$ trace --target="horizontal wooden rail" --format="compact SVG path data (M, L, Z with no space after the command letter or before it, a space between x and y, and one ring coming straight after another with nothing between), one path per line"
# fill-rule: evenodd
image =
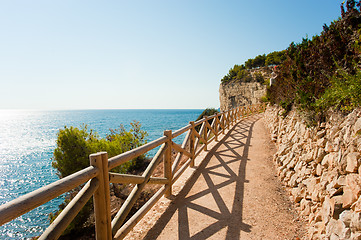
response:
M139 156L146 153L151 150L159 146L167 141L167 137L163 136L164 137L158 138L158 139L134 149L121 154L114 157L110 158L108 162L108 166L109 170L118 166Z
M125 174L109 173L110 183L132 184L141 184L145 182L146 178L143 176L139 176L135 175ZM148 181L146 182L149 184L165 184L169 181L165 178L157 177L150 177Z
M11 201L0 206L0 225L12 220L49 201L53 199L66 192L67 192L84 183L97 175L99 170L91 166L84 169L50 184L31 192Z
M188 124L188 125L178 130L173 132L172 135L172 139L177 137L186 132L192 128L191 124Z

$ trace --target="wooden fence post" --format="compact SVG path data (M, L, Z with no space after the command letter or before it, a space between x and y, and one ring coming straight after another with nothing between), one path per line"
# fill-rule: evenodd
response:
M233 126L237 121L237 108L235 108L234 111L234 121Z
M227 127L227 130L231 129L230 128L230 116L231 112L230 109L227 113L226 123Z
M232 108L229 112L229 130L233 124L233 110Z
M233 111L233 125L236 123L237 119L237 113L236 109L237 111L236 107Z
M222 127L222 134L226 133L225 132L225 116L224 112L221 113Z
M235 109L232 109L232 127L235 123L236 119L234 118L236 118L236 114Z
M194 147L195 141L195 134L194 136L195 126L194 121L191 121L190 124L192 125L190 138L190 152L192 156L191 159L192 159L190 163L190 167L194 167L195 163L194 160L195 162L195 145Z
M166 141L167 147L167 148L164 155L164 177L168 179L168 184L166 184L166 188L168 185L168 188L164 194L165 197L170 197L172 193L172 165L171 161L172 155L172 132L171 130L168 130L164 131L164 137L165 135L168 139L167 143Z
M100 169L98 176L96 177L99 181L99 186L97 190L93 195L94 207L95 221L95 225L96 239L101 240L105 239L110 240L112 239L111 226L110 200L109 180L108 167L108 156L106 152L102 152L89 155L91 165Z
M229 112L229 125L228 129L230 129L233 123L233 110L232 108Z
M213 121L216 121L214 123L215 137L215 141L218 141L218 124L219 126L218 121L218 113L216 113L216 114Z
M203 134L204 134L203 136L205 137L203 137L205 141L204 145L205 144L204 152L205 151L207 151L207 147L208 135L207 137L208 129L207 124L204 124L204 130ZM206 116L204 116L205 122L208 121L208 117Z

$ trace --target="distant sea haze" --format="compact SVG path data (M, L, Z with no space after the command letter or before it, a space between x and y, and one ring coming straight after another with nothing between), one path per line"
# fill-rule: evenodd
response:
M101 137L105 137L110 128L114 129L123 124L127 130L131 127L129 123L135 120L142 124L142 129L148 132L148 140L151 141L163 136L163 130L176 130L186 125L191 121L195 121L202 111L201 109L181 110L176 109L162 110L153 110L80 110L58 111L31 111L9 110L0 110L0 205L5 203L59 179L51 165L58 130L67 126L79 127L83 124L87 124L92 129L96 131ZM40 235L49 224L48 216L50 212L55 212L63 200L61 196L0 227L0 239L25 239ZM179 143L183 140L178 138Z

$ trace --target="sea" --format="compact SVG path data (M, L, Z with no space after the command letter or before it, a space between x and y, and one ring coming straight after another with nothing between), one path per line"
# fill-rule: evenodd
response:
M54 150L56 146L57 132L67 126L81 127L84 123L97 132L100 137L104 137L109 133L109 129L118 128L122 123L128 131L132 121L140 121L142 129L148 132L148 142L163 136L163 130L176 130L186 125L191 121L195 121L202 111L201 109L160 109L136 110L73 110L51 111L29 110L0 110L0 205L5 203L59 179L56 171L51 165ZM49 225L49 213L55 212L63 201L63 195L19 217L12 221L0 226L0 239L29 239L40 235ZM182 136L175 141L182 143ZM154 149L149 155L155 154Z

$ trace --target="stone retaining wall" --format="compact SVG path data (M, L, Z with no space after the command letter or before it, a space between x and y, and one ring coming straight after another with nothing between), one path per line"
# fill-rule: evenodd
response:
M361 239L361 130L361 109L357 109L345 117L335 114L330 117L327 122L315 127L307 127L302 118L296 111L290 112L286 117L282 117L283 108L268 106L264 116L273 140L277 144L278 150L274 157L278 172L280 178L289 191L292 199L295 203L299 213L309 221L309 233L310 239Z

